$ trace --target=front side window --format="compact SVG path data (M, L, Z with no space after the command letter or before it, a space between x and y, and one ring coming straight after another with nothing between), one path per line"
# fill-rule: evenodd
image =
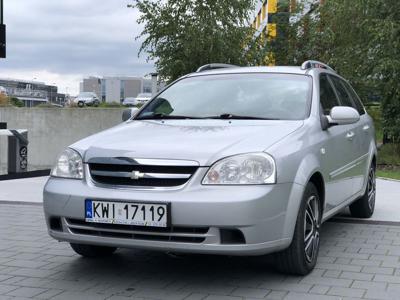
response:
M301 120L307 118L310 112L312 84L311 77L303 75L281 74L249 74L225 74L196 76L183 79L174 84L159 95L145 107L136 119L150 118L156 115L167 117L217 118L223 116L233 116L264 119L295 120Z
M339 106L339 103L337 97L333 88L326 74L321 74L320 77L320 103L322 107L324 115L329 115L331 111L332 107Z

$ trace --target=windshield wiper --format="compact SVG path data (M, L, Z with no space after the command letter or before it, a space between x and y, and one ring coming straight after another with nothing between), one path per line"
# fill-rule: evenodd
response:
M218 116L212 116L207 118L212 119L231 119L244 120L248 119L249 120L281 120L277 118L267 118L251 116L247 116L231 114L225 113L227 114L222 114Z
M182 119L203 119L201 118L190 116L173 115L169 115L161 113L155 113L157 114L153 114L144 116L140 116L134 119L137 120L151 120L170 119L174 120L173 119L177 120Z

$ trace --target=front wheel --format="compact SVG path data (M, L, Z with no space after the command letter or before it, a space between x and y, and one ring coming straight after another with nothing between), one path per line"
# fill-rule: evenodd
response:
M373 215L375 207L376 189L376 173L375 166L371 164L368 174L368 178L366 190L363 196L350 205L350 211L352 216L356 218L369 218Z
M85 103L81 101L78 102L78 107L84 107Z
M289 247L285 250L276 254L276 266L278 270L284 273L296 275L307 275L313 270L316 264L319 250L320 240L321 214L320 198L317 190L314 184L310 182L306 186L302 201L297 218L293 239Z
M71 243L70 245L73 250L78 254L84 257L95 258L100 257L104 257L112 255L117 249L118 248L112 247L88 245Z

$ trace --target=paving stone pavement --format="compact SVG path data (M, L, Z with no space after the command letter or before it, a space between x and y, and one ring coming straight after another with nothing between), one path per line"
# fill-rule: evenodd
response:
M58 243L47 235L41 205L12 205L0 204L0 299L111 299L115 300L130 299L195 299L218 300L263 299L400 299L400 227L396 226L335 223L329 222L323 225L321 248L317 268L307 277L286 276L275 272L271 266L271 256L254 258L192 255L175 257L164 253L138 250L120 250L112 257L105 259L84 259L75 254L66 243Z

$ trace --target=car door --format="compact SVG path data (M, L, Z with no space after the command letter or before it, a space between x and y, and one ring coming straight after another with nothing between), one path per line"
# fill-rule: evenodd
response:
M360 166L359 164L361 175L356 178L354 186L354 192L357 193L362 191L366 179L367 173L369 169L369 156L370 144L373 139L374 141L374 130L373 125L370 118L367 114L361 101L357 94L354 90L350 85L350 84L342 80L342 84L343 84L350 95L354 104L354 108L359 112L360 116L360 121L357 127L356 132L356 143L358 148L360 160Z
M326 189L326 212L334 208L352 196L353 192L353 183L351 173L347 170L347 166L349 166L354 158L352 142L347 135L354 130L354 125L341 125L339 126L333 126L323 131L324 139L321 149L321 163L324 174ZM330 112L333 107L341 105L337 95L328 74L322 73L320 76L320 105L322 114L329 116Z
M349 125L349 128L346 134L347 140L347 144L351 146L351 153L349 153L349 158L351 155L351 163L347 166L348 172L348 176L350 176L352 180L353 184L353 195L357 191L361 190L363 184L364 178L366 160L367 156L365 155L363 141L363 135L362 133L364 124L361 119L357 123ZM349 93L344 84L344 80L338 77L334 76L330 76L334 86L339 98L340 105L351 107L357 110L357 109Z

